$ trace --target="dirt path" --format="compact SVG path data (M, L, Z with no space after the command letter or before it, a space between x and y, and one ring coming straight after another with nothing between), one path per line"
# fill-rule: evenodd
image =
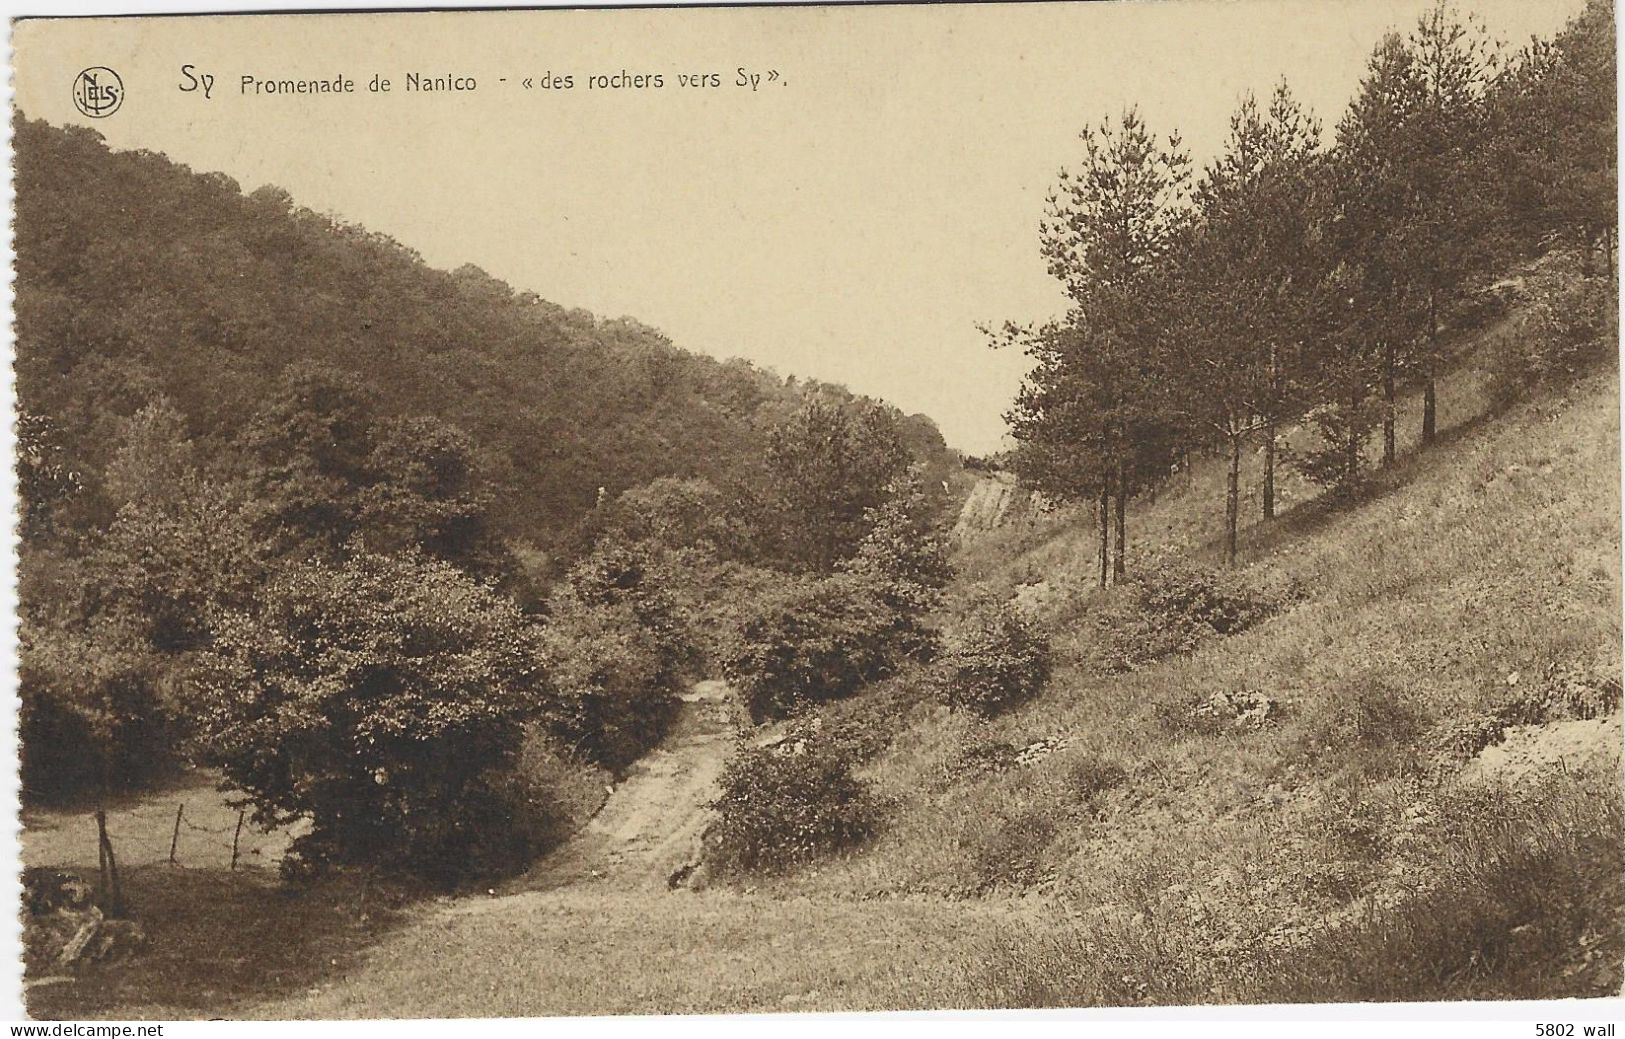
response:
M606 884L618 890L666 888L674 873L698 861L702 836L719 775L732 748L737 719L733 695L724 681L712 680L696 683L683 698L681 710L665 740L636 764L589 823L574 838L541 861L528 875L508 887L508 892L550 890L573 884ZM495 903L475 903L487 909Z

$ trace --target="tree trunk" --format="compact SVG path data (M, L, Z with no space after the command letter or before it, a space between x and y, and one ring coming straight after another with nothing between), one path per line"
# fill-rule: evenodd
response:
M1422 427L1422 442L1424 446L1432 444L1436 437L1436 388L1434 370L1438 346L1437 295L1430 292L1429 303L1428 347L1425 362L1425 376Z
M1264 468L1262 492L1262 511L1265 520L1273 519L1275 514L1275 473L1276 437L1275 414L1281 403L1280 377L1277 344L1272 341L1270 345L1269 358L1270 399L1263 420L1264 446Z
M1226 488L1226 535L1224 559L1227 566L1235 563L1237 548L1237 531L1239 515L1239 483L1241 452L1241 439L1240 434L1232 431L1229 435L1230 442L1229 463Z
M1110 539L1110 482L1106 474L1102 472L1101 494L1098 509L1100 529L1099 568L1099 586L1103 589L1107 586Z
M1343 492L1345 496L1351 496L1359 473L1362 434L1366 432L1356 420L1361 402L1359 393L1352 393L1349 400L1348 427L1346 434L1343 482Z
M1116 539L1113 569L1114 581L1119 582L1124 578L1126 572L1125 557L1126 538L1125 533L1125 524L1127 485L1124 463L1119 459L1116 469Z
M1266 418L1263 428L1264 438L1264 469L1262 490L1263 504L1263 516L1267 521L1275 517L1275 474L1276 436L1274 418Z
M1396 400L1395 379L1396 351L1391 339L1384 344L1384 360L1383 381L1384 403L1383 432L1383 463L1385 467L1393 465L1396 455Z
M1422 432L1422 441L1424 445L1431 445L1436 440L1436 385L1434 377L1430 370L1425 379L1423 407Z

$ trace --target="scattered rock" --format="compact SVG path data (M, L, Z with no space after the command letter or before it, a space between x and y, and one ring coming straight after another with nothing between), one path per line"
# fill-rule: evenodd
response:
M1191 710L1196 717L1217 721L1238 729L1257 729L1277 719L1281 712L1279 703L1258 690L1220 690L1197 702Z
M93 902L94 890L92 885L76 874L40 867L32 867L25 870L23 876L24 902L29 914L40 915L60 909L79 911L89 908Z
M25 920L24 949L26 962L32 973L48 967L72 971L88 963L102 962L131 953L146 944L147 936L139 923L133 920L106 918L97 905L60 905L40 913L30 913Z
M56 959L58 965L64 967L72 967L79 963L86 953L101 927L104 920L99 909L92 907L83 917L72 937L63 945Z
M1545 724L1507 727L1500 742L1485 747L1463 772L1464 778L1473 779L1497 777L1512 780L1549 771L1594 767L1611 772L1618 768L1622 738L1620 716L1616 714L1609 717L1558 721Z
M1026 745L1016 752L1015 763L1020 766L1026 767L1072 745L1074 739L1069 736L1057 735L1038 740Z

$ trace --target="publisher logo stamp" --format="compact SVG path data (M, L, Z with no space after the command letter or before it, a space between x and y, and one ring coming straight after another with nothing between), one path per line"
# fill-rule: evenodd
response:
M92 118L101 118L112 115L122 104L124 97L124 86L118 74L109 67L89 67L80 72L73 82L72 94L75 105L81 113Z

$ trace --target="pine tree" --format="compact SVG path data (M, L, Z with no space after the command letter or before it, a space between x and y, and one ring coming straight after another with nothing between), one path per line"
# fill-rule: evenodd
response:
M1126 501L1154 477L1147 469L1168 452L1144 449L1159 442L1166 425L1158 358L1159 270L1178 228L1189 164L1177 135L1159 142L1132 107L1118 119L1083 129L1084 159L1075 171L1063 171L1041 228L1041 246L1051 274L1063 283L1074 305L1065 322L1036 329L1007 329L1007 338L1021 341L1038 362L1011 414L1013 430L1026 449L1017 453L1070 498L1083 491L1098 495L1102 533L1102 584L1106 579L1110 518L1115 518L1117 548L1110 567L1120 578L1126 570ZM1055 471L1075 466L1070 476Z
M1265 111L1250 94L1244 97L1232 120L1225 151L1206 169L1195 191L1198 216L1178 251L1177 270L1167 295L1180 319L1168 352L1179 359L1170 384L1183 384L1187 415L1220 436L1229 460L1226 490L1225 559L1235 561L1239 512L1239 473L1243 444L1255 433L1262 433L1266 443L1265 516L1273 515L1273 468L1276 424L1289 414L1312 266L1308 248L1313 165L1320 127L1305 114L1282 83Z
M1422 335L1415 352L1423 383L1422 441L1430 444L1437 434L1436 374L1441 357L1440 334L1443 310L1455 304L1470 276L1485 265L1484 234L1494 214L1480 185L1487 177L1482 161L1487 130L1484 96L1499 66L1498 48L1479 22L1458 18L1445 0L1440 0L1422 18L1408 41L1421 89L1420 106L1406 136L1406 159L1414 168L1410 176L1416 201L1406 227L1408 272L1418 304L1424 308Z
M1404 348L1415 335L1417 324L1411 281L1413 242L1409 233L1410 222L1417 218L1416 164L1412 162L1413 136L1423 104L1424 84L1413 53L1399 34L1390 33L1375 48L1357 96L1337 128L1333 207L1329 229L1337 257L1346 266L1339 280L1356 302L1352 305L1380 360L1384 464L1392 464L1395 456L1396 386ZM1342 398L1339 407L1348 407L1349 398Z
M1616 45L1613 7L1602 0L1594 0L1551 41L1535 40L1517 54L1491 86L1485 101L1487 131L1492 150L1486 164L1498 172L1485 186L1497 188L1498 217L1503 229L1502 246L1526 255L1539 249L1553 233L1592 255L1600 248L1608 277L1613 277L1613 255L1617 237L1617 170Z

